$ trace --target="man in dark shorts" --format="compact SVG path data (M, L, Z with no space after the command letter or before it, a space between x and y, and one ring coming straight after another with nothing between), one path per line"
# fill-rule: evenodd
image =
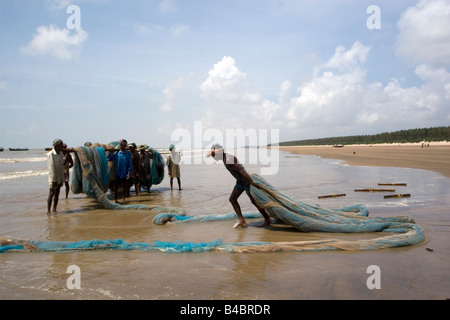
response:
M261 213L265 220L262 226L266 227L270 225L271 219L265 210L259 206L249 192L251 185L259 189L259 187L253 180L242 165L238 162L237 158L233 155L225 153L223 147L218 144L214 144L209 152L207 153L206 157L213 157L215 161L223 160L225 167L236 179L236 183L229 199L238 217L239 221L234 227L237 228L244 228L248 226L244 218L239 204L237 200L245 190L252 203L258 210Z
M131 153L132 157L132 164L130 176L132 183L134 183L136 196L138 196L141 187L140 186L140 181L142 177L142 172L140 162L140 155L138 151L137 152L137 147L135 143L133 142L128 145L130 153ZM127 186L127 195L130 196L129 186Z
M122 203L125 203L125 199L127 194L128 180L130 177L132 165L132 156L130 151L126 150L127 146L127 141L124 139L120 139L119 142L120 149L107 157L108 161L114 161L115 163L114 169L115 179L115 202L118 203L118 190L121 185L123 192L123 198Z

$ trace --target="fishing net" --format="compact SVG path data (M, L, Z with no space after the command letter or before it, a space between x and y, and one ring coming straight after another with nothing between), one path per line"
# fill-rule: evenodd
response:
M153 221L155 224L162 225L168 222L174 222L172 223L183 222L197 222L220 221L224 221L228 220L237 219L237 215L234 211L226 214L196 215L188 216L184 214L162 213L155 216ZM248 219L261 218L261 214L258 212L245 212L241 214L243 214L244 218Z
M107 193L113 178L113 167L107 160L105 150L106 146L101 147L83 147L75 148L74 163L72 174L71 187L72 191L76 194L83 193L96 200L108 209L122 210L127 209L137 209L150 210L154 212L168 212L176 214L180 214L184 213L184 209L180 208L155 205L123 205L113 202L108 198ZM152 162L152 167L155 167L155 172L160 171L160 162L164 163L163 159L154 157L158 160ZM163 174L158 174L156 179L162 179L158 183L162 181ZM164 166L161 168L164 170Z
M150 160L151 184L156 185L160 184L163 180L165 175L165 169L164 171L165 162L161 154L155 149L148 146L144 144L139 147L139 150L142 146L147 151L153 153L153 159ZM107 146L111 148L119 149L119 141L112 141L108 142Z
M210 242L191 242L177 241L171 242L155 241L154 243L132 242L127 242L121 239L107 240L95 239L72 242L66 241L36 241L12 239L10 238L3 241L3 245L0 240L0 252L12 251L35 252L33 251L54 252L62 252L86 250L134 250L149 251L172 252L204 252L212 250L223 245L223 243L220 239Z
M368 239L351 240L339 239L324 239L312 241L270 242L245 242L225 243L219 239L209 242L191 242L179 240L172 242L156 241L152 243L136 242L127 242L121 239L111 240L97 239L73 242L59 241L35 241L0 238L0 252L11 251L65 251L88 250L133 250L171 252L207 252L211 251L230 252L288 252L370 250L417 245L425 240L424 232L420 226L416 225L412 218L405 216L371 218L365 205L356 205L335 209L326 209L297 201L279 191L258 175L251 175L258 187L250 186L250 192L258 204L265 209L276 222L286 224L302 232L331 233L371 233L372 237ZM72 186L74 191L82 192L96 199L106 207L113 209L150 209L159 213L153 218L155 224L219 221L236 219L236 213L188 216L183 209L141 205L122 206L109 201L105 194L111 175L103 148L82 148L76 149L76 153ZM243 214L246 219L261 218L260 212L248 212Z
M328 239L317 241L282 242L272 243L253 243L249 244L243 243L226 246L227 250L241 252L296 251L343 250L371 250L376 249L409 246L420 243L425 239L423 229L410 217L404 216L368 218L369 213L367 207L361 204L335 209L324 209L318 206L309 205L295 200L284 194L272 186L259 175L253 174L252 178L259 187L250 187L251 194L260 207L264 208L270 216L283 223L291 226L302 232L343 233L365 233L380 232L384 234L376 238L353 241L334 239ZM171 214L158 214L154 219L154 223L159 224L170 222L198 222L231 219L233 215L190 216ZM257 214L253 213L251 217L256 218Z

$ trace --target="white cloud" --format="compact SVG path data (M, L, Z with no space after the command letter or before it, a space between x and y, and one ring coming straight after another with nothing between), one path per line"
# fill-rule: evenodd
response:
M235 61L232 57L224 56L220 62L214 64L213 68L208 71L208 77L205 81L200 87L202 91L206 92L213 91L217 91L228 88L232 87L242 78L246 75L240 71L235 65Z
M379 116L377 113L373 112L371 113L364 113L360 114L357 120L358 121L363 124L367 124L369 125L379 120Z
M397 54L405 58L414 63L426 63L433 66L448 66L450 62L450 2L446 0L421 0L417 5L408 8L402 15L397 24L400 31L397 38Z
M370 48L356 41L351 49L347 50L339 45L334 54L324 66L319 66L315 71L315 75L305 84L299 87L300 96L291 99L290 105L287 114L287 120L293 121L290 126L295 128L297 120L303 123L338 123L342 124L347 123L352 119L353 108L360 103L361 96L363 92L362 85L364 81L365 71L360 66L366 59ZM322 69L326 70L320 74ZM338 72L344 70L344 72Z
M288 101L292 85L290 81L289 80L285 80L280 86L279 99L280 104L284 104Z
M206 113L202 120L205 126L215 128L222 130L230 129L267 128L278 128L282 124L278 120L281 106L278 102L274 102L264 98L261 94L250 89L246 79L246 74L237 67L233 58L228 56L225 56L209 70L207 79L201 84L202 96L207 108ZM285 82L281 87L280 98L288 90L289 82Z
M292 83L288 79L279 85L278 101L267 100L261 93L250 89L246 74L239 69L233 57L225 57L210 69L207 77L200 87L207 110L202 120L205 126L224 130L228 128L280 128L282 136L296 137L297 139L341 135L364 134L409 128L443 125L450 120L450 113L448 107L450 100L450 75L445 68L437 68L422 64L416 68L415 73L424 83L420 86L404 87L399 79L394 78L384 85L379 82L368 83L366 77L367 70L363 66L369 58L370 48L356 41L350 49L339 46L332 57L326 63L315 66L313 75L304 83L297 88L297 93L291 94Z
M33 35L33 39L24 47L20 50L24 53L31 55L51 56L63 60L73 60L77 58L82 47L88 38L88 33L81 29L74 30L76 32L71 32L67 29L60 29L53 25L49 26L41 26L37 28L37 33Z
M354 68L362 64L367 60L367 56L370 50L370 47L364 45L357 41L356 41L350 50L346 50L344 46L338 46L335 51L335 53L329 61L325 64L324 68L335 68L341 70L349 70Z
M394 78L384 86L380 82L366 83L366 70L362 67L367 58L371 48L356 42L350 49L346 50L340 46L326 64L318 66L310 79L298 88L300 95L291 98L286 115L288 126L292 131L310 136L310 132L326 136L340 134L350 135L355 133L376 132L382 130L395 130L399 128L408 128L432 126L436 124L442 124L450 119L449 104L450 75L445 68L436 68L423 64L418 66L415 71L416 75L425 82L419 87L415 86L404 88L399 80Z

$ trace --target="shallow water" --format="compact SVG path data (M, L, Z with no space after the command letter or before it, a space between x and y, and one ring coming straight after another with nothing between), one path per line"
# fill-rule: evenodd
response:
M0 299L287 299L450 299L450 249L448 245L450 226L450 179L432 171L398 168L370 167L349 167L336 160L327 160L312 156L294 156L280 151L280 165L277 175L264 176L271 184L293 198L309 204L318 204L325 208L335 208L362 203L368 207L370 216L386 216L409 215L425 230L426 242L415 246L366 252L254 253L235 254L214 252L200 253L165 253L154 251L85 251L52 253L42 252L5 252L0 254ZM75 241L97 239L122 239L129 242L184 241L207 242L219 239L225 242L268 241L296 241L332 238L357 240L374 235L348 234L301 233L291 228L274 227L267 229L252 227L242 230L233 229L234 221L155 225L153 221L154 213L138 210L109 211L84 195L69 194L69 199L64 199L62 190L57 214L50 217L46 216L47 175L32 174L46 169L45 154L38 150L32 150L26 153L1 152L0 159L43 159L39 161L22 160L14 162L0 160L0 173L22 172L15 177L0 179L0 235L33 240ZM137 197L133 193L128 203L141 203L183 207L191 215L226 213L233 211L228 199L235 182L222 165L186 164L181 167L183 191L170 190L168 177L159 185L153 186L151 194L143 193ZM353 192L360 188L377 188L380 182L407 182L407 187L395 187L396 193L411 194L410 198L383 199L384 193ZM70 265L78 265L81 271L81 289L69 289L66 282L70 274L65 272ZM366 283L369 276L366 269L372 265L379 266L381 273L381 289L369 289ZM244 193L240 200L243 211L256 211ZM317 196L344 193L345 197L321 199ZM259 165L245 165L248 172L259 173Z

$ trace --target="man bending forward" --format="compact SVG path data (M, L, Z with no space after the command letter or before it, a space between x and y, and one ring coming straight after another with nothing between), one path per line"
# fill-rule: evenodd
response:
M218 144L214 144L206 156L209 157L213 157L215 161L223 160L225 167L236 179L236 183L229 199L238 217L239 221L234 227L237 228L244 228L248 226L242 214L238 199L245 190L253 205L255 206L265 219L263 227L266 227L270 225L271 221L269 216L265 210L259 206L249 192L250 185L258 188L260 186L257 185L239 162L235 156L230 154L225 153L223 147Z

